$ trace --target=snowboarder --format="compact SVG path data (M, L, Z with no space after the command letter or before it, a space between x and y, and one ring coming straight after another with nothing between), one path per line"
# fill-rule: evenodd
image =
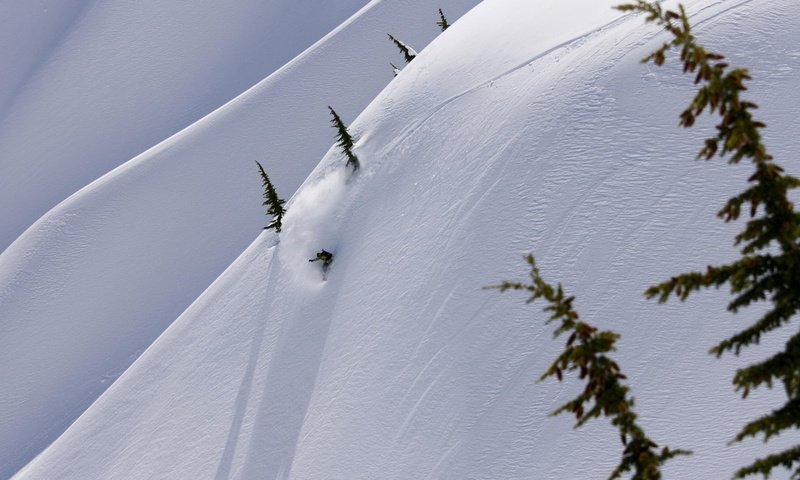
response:
M316 254L315 258L309 259L308 262L314 262L319 261L323 262L322 268L323 274L323 280L327 280L327 272L329 267L333 260L333 254L323 249Z

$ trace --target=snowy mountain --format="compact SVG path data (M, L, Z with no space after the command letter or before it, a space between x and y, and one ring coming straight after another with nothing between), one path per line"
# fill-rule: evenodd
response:
M28 73L3 76L1 143L4 212L21 205L2 227L10 245L0 256L0 475L23 479L80 478L454 478L599 478L609 473L621 450L615 432L602 420L574 432L570 418L548 416L578 385L534 382L559 349L538 306L481 287L527 274L521 255L534 250L546 277L563 283L588 321L623 333L618 355L630 379L644 423L654 438L696 453L667 464L668 478L721 478L757 455L780 448L781 442L726 445L744 421L779 404L780 392L757 392L742 402L729 385L734 368L764 352L716 361L705 352L744 321L725 312L725 291L701 295L686 304L656 305L641 298L645 287L669 275L733 257L736 226L719 223L714 214L725 199L742 189L749 167L691 161L710 127L707 123L685 132L675 125L693 85L674 63L659 70L638 62L665 38L639 16L621 15L610 0L499 0L473 1L375 0L371 2L245 2L223 12L212 2L187 10L172 2L54 2L55 18L34 19L39 9L17 7L28 55L0 52L0 60ZM760 104L770 150L791 171L800 103L794 74L800 66L800 4L793 0L688 0L700 40L754 73L750 97ZM288 206L282 234L265 232L255 160L262 161ZM326 106L331 105L351 124L362 169L352 175L332 142ZM388 62L402 62L387 32L415 47L420 54L394 80ZM120 52L92 86L68 80ZM326 282L310 259L322 247L336 254ZM454 22L437 37L438 7ZM143 80L165 66L170 74L150 85ZM23 20L46 26L40 34L23 29Z
M174 132L175 116L185 116L184 109L173 110L176 89L191 108L199 108L205 88L220 100L230 99L263 77L257 72L249 79L228 67L181 87L181 77L195 69L210 69L203 46L211 41L227 52L220 61L279 67L288 53L308 50L221 108L82 189L43 216L0 256L0 311L3 315L0 381L5 384L0 432L0 478L8 476L57 438L220 273L254 240L264 223L255 159L267 166L282 195L290 196L333 143L326 106L332 104L350 121L393 77L387 61L399 55L384 35L390 30L423 46L438 34L434 14L421 2L326 2L315 10L313 3L241 1L232 9L222 9L217 2L192 3L193 8L174 2L136 2L83 2L87 11L63 42L51 48L68 76L84 72L86 63L103 74L80 83L84 121L58 123L60 130L22 128L22 120L8 121L7 136L22 148L30 144L53 151L53 172L29 178L35 162L2 162L0 176L12 187L0 189L8 198L1 210L15 213L3 225L3 235L14 236L16 216L30 224L42 213L24 199L39 192L43 202L75 192L72 183L88 182L117 165L112 150L142 134L122 124L109 125L107 118L120 116L144 129L159 128L158 135L135 149L139 150ZM112 41L123 50L145 49L135 39L155 30L161 34L147 38L153 44L143 53L120 58L88 54ZM51 114L38 104L45 94L20 95L13 105L33 118ZM79 95L46 72L35 75L43 87L63 95L62 102L74 102ZM132 77L154 69L160 72L140 99L128 87ZM462 14L477 1L445 1L441 4L455 16ZM249 18L237 28L215 26L230 16L232 23ZM61 146L64 137L73 148L85 148L71 157ZM111 76L123 83L119 88L100 89ZM78 128L88 141L82 147L70 132ZM99 148L97 138L108 140L104 151L91 154L87 148ZM73 48L71 42L79 33L88 39ZM19 157L14 150L3 150L2 159ZM61 161L70 175L54 173ZM364 6L341 26L336 23ZM228 90L208 87L226 83ZM168 77L166 67L179 78Z

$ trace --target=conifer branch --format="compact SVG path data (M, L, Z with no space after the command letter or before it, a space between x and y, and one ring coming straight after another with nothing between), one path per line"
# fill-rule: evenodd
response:
M282 226L282 218L286 211L284 207L285 201L279 197L263 166L257 161L256 161L265 190L263 195L264 199L262 205L268 207L266 214L272 216L272 221L263 229L275 229L279 234Z
M352 166L354 171L358 170L360 166L360 163L356 155L353 153L354 141L352 137L349 133L347 127L332 107L328 106L329 109L332 116L331 123L337 131L336 140L338 145L347 158L346 166Z
M778 454L774 454L758 460L749 466L741 468L735 473L734 478L744 478L751 475L762 474L764 478L768 478L773 468L777 466L781 466L788 470L794 469L796 472L800 466L794 466L800 463L800 445L798 445Z
M390 39L397 47L403 55L406 63L410 63L417 55L416 51L408 45L397 39L391 34L387 34Z
M541 277L533 255L527 255L526 260L531 267L531 284L507 282L491 287L502 290L521 290L529 292L529 303L542 297L548 304L543 311L552 313L546 323L559 322L553 336L569 334L564 350L540 377L539 382L551 376L563 381L564 372L578 372L579 379L586 381L584 389L576 398L559 407L551 414L572 413L576 419L576 429L592 418L610 417L612 423L619 431L624 450L620 462L608 479L616 479L628 472L633 472L633 480L656 480L662 478L661 467L666 461L680 455L687 455L692 452L681 450L672 450L667 447L659 449L657 444L647 436L637 421L638 416L633 410L634 400L629 394L629 388L621 382L626 378L616 362L606 354L613 352L620 334L610 331L600 331L595 327L580 320L578 313L572 306L575 297L565 295L562 286L553 287Z
M436 24L440 27L441 31L444 32L448 27L449 29L450 25L445 17L441 8L439 8L438 11L440 19Z
M789 191L800 186L800 180L787 174L776 164L763 143L760 130L767 125L754 119L752 113L758 106L739 97L751 77L745 68L730 68L722 55L709 52L696 43L688 17L682 4L677 11L665 10L656 2L638 0L634 3L617 6L618 10L644 13L646 21L660 26L673 37L642 61L663 65L668 50L679 49L684 72L695 74L694 83L700 86L691 103L680 116L680 125L689 128L705 110L721 117L715 136L707 139L697 156L707 160L728 155L728 163L737 163L744 159L752 161L756 172L748 179L750 187L727 202L717 215L727 222L738 220L744 208L750 214L744 230L735 237L734 244L741 248L742 258L727 265L707 268L706 273L692 272L676 276L647 290L645 296L665 302L672 294L684 301L693 291L728 284L734 297L727 307L732 312L758 301L768 301L772 306L756 323L715 346L710 352L718 356L728 351L738 355L743 347L759 343L761 336L787 324L800 310L800 216L787 196ZM789 338L784 351L766 360L739 370L734 377L736 388L745 398L751 389L778 381L783 383L788 399L783 407L746 425L734 441L763 433L765 441L782 431L800 426L800 333ZM736 472L736 479L759 473L766 477L778 466L793 470L793 476L800 476L800 445L764 458Z

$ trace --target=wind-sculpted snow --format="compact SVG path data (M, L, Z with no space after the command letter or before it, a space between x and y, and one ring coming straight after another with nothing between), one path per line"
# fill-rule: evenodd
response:
M393 78L388 62L398 54L384 36L392 30L420 46L437 36L436 13L427 0L402 0L389 2L373 1L284 67L216 111L80 190L44 215L0 255L0 465L0 478L9 476L58 437L253 240L266 222L255 160L263 162L281 195L288 199L334 142L326 105L334 105L346 120L351 120ZM5 124L0 129L0 149L15 145L0 161L2 229L35 220L37 208L47 208L88 181L239 93L331 28L367 1L307 2L246 2L86 2L59 7L65 21L52 23L61 40L42 37L52 48L30 46L29 54L44 51L40 67L34 68L6 110ZM478 0L446 0L439 4L456 19ZM125 68L99 71L109 62ZM80 72L87 76L76 83L70 80ZM68 12L75 22L66 26Z
M547 280L562 281L588 322L623 333L618 356L632 386L648 434L666 445L694 450L695 455L668 463L667 478L723 478L755 456L780 448L781 441L726 445L744 422L778 404L780 392L757 391L744 402L730 388L734 368L781 342L775 337L741 358L712 359L706 349L753 317L727 314L725 291L701 294L686 304L656 305L641 298L644 287L672 274L733 258L732 238L739 226L720 223L714 216L722 202L743 188L750 166L691 160L713 127L707 120L689 131L677 128L677 118L694 87L673 60L661 70L638 62L666 38L636 16L620 17L607 0L486 0L424 50L351 125L362 168L351 177L338 150L331 150L290 201L281 237L266 232L49 448L19 474L17 478L294 478L298 479L449 478L604 478L622 450L614 430L601 420L575 431L570 418L546 415L578 389L575 381L534 383L559 349L538 305L526 305L523 297L481 289L500 280L526 278L522 254L535 251ZM793 155L800 147L794 128L800 109L795 75L800 65L800 4L792 0L688 1L701 43L729 55L732 64L748 66L755 78L748 96L760 104L771 152L791 171L797 171ZM326 282L317 265L305 261L321 247L336 253ZM209 133L198 127L196 142Z

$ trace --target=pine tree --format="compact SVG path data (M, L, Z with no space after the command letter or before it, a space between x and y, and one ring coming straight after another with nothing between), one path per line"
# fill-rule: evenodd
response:
M406 44L397 39L389 33L388 35L391 41L396 45L403 55L406 63L410 63L417 55L417 52L412 48Z
M715 136L707 139L697 158L708 159L729 155L728 162L736 164L747 158L756 170L749 179L749 188L727 201L717 215L727 222L738 220L743 210L750 215L743 230L733 241L741 249L741 258L725 265L708 266L706 270L681 274L648 289L644 294L665 303L672 295L683 301L696 291L728 284L733 297L727 308L731 313L759 301L768 302L769 308L755 323L713 347L709 352L718 357L729 351L737 355L746 347L759 342L762 336L787 325L800 309L800 216L787 195L800 185L800 180L784 172L767 151L760 133L765 124L753 118L752 111L758 106L739 97L750 77L746 68L730 69L722 55L710 52L696 43L688 17L682 5L676 10L665 10L656 2L638 0L634 3L617 6L618 10L644 13L646 21L662 26L673 38L642 61L663 65L668 50L678 47L685 72L696 74L694 82L700 86L691 103L680 116L680 125L689 128L705 109L721 116ZM608 395L625 400L627 391L618 388L619 368L602 354L612 350L618 335L613 332L600 332L578 321L577 313L571 307L572 297L564 298L561 286L555 289L542 281L532 256L527 258L531 265L533 285L504 282L499 288L530 291L532 300L542 297L551 303L545 310L553 312L551 320L562 319L556 334L572 331L564 351L543 377L555 375L560 379L563 371L580 369L580 377L590 379L583 394L555 412L573 411L581 425L584 418L601 415L596 405ZM787 399L783 406L746 424L732 441L763 435L765 442L784 431L800 428L800 332L789 333L785 348L767 359L737 370L732 382L744 398L756 388L782 382ZM760 459L734 473L736 479L758 474L768 477L778 466L791 470L793 478L800 477L800 444ZM658 467L664 460L685 452L664 450L651 467L637 463L626 463L626 455L611 477L618 478L626 465L636 471L635 479L660 478ZM627 421L612 409L601 409L603 415L615 417L611 421L623 433ZM606 373L592 379L592 368L599 364ZM582 404L593 397L596 402L587 414ZM598 394L598 381L607 383ZM649 451L643 458L652 459L655 452Z
M390 62L390 66L392 67L394 76L396 77L402 71L397 66Z
M436 23L440 28L443 33L450 25L445 17L441 8L439 8L438 11L441 20Z
M665 10L657 3L639 0L635 3L618 6L620 10L646 13L646 22L655 22L674 37L643 61L663 65L667 50L678 47L685 72L696 73L694 82L701 85L688 108L681 114L680 125L689 128L705 109L722 116L715 136L706 140L697 158L710 159L730 154L728 162L734 164L748 158L756 170L749 179L749 188L729 200L717 215L727 222L738 220L744 208L749 215L744 230L735 237L735 244L741 248L741 258L726 265L708 266L707 270L682 274L647 290L645 295L663 302L673 295L684 301L694 291L728 284L734 297L727 309L734 313L755 302L765 301L770 304L767 312L753 324L712 348L711 353L718 357L727 352L738 355L744 347L758 343L762 336L788 324L800 308L800 218L788 196L789 191L800 186L800 180L787 174L773 159L762 142L760 131L766 124L753 119L751 112L758 106L739 97L746 88L745 81L752 79L744 68L730 69L723 56L709 52L696 43L688 17L681 4L677 11ZM764 386L771 388L777 381L783 384L788 399L783 406L745 425L733 441L763 435L765 442L782 431L800 428L800 336L795 327L783 350L762 361L737 370L732 382L745 398L751 390ZM800 444L784 451L762 458L736 472L736 479L757 473L767 477L775 467L789 468L795 478L800 476Z
M576 419L576 428L585 424L588 420L602 416L611 417L611 423L618 429L624 449L620 461L608 479L616 479L628 472L633 472L633 480L658 480L662 478L661 467L666 461L680 455L689 455L689 451L664 447L659 450L657 444L648 437L637 421L638 416L634 411L634 400L629 394L629 388L622 383L626 378L618 364L607 354L615 350L615 344L620 335L612 331L600 331L595 327L580 320L578 313L573 307L574 296L565 296L562 286L553 287L542 278L533 256L525 257L531 268L531 284L506 282L493 287L502 290L523 290L530 293L529 303L542 297L548 304L543 311L552 313L546 323L561 321L554 336L570 333L564 350L540 377L539 382L551 376L562 382L564 373L578 371L580 379L587 381L584 389L577 397L559 407L551 414L572 413Z
M277 232L281 232L282 222L282 218L286 211L283 206L285 201L279 197L264 168L258 161L256 161L265 190L263 195L264 199L263 205L268 207L265 215L272 216L272 221L263 229L269 229L274 228Z
M354 171L358 170L360 166L359 160L352 150L354 146L354 142L352 137L349 133L347 127L332 107L328 106L332 117L331 123L337 131L336 139L338 147L339 146L347 158L346 166L352 166Z

